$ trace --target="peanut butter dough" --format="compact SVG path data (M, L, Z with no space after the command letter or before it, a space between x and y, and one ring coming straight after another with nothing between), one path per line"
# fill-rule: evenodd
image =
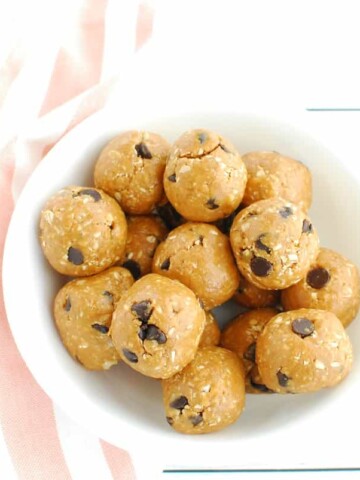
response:
M221 332L216 320L214 316L209 312L205 312L206 320L204 329L202 335L200 339L199 347L216 346L219 344Z
M273 290L269 290L261 289L257 287L248 281L240 274L240 283L238 288L233 298L236 302L245 307L250 308L257 308L270 307L274 306L278 303L279 299L279 291Z

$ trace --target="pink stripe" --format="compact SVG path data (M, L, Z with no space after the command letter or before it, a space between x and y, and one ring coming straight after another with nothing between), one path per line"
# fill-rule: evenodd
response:
M0 326L1 330L0 343L0 420L7 446L15 468L21 480L66 480L71 478L65 462L57 434L51 402L38 386L25 365L18 352L10 332L6 318L3 300L1 278L0 281ZM14 171L14 150L15 140L1 154L0 190L2 194L2 203L0 213L0 271L2 271L2 255L7 227L13 208L13 202L9 187L11 183Z
M2 104L11 85L16 78L20 71L24 62L24 53L23 48L18 44L11 52L4 62L2 67L0 69L0 105Z
M114 480L136 480L135 472L134 471L129 454L123 450L116 447L102 440L100 441L103 451L104 455L106 459Z
M136 45L135 49L138 50L148 41L152 34L153 26L153 18L154 14L153 10L150 6L145 3L141 3L139 6L136 29Z
M81 51L81 67L79 64L79 59L74 57L67 49L61 48L56 61L53 74L50 83L49 88L40 112L40 116L45 114L60 105L79 95L99 82L101 73L104 43L104 20L107 4L107 0L88 0L81 12L76 32L77 36L76 41L79 53Z

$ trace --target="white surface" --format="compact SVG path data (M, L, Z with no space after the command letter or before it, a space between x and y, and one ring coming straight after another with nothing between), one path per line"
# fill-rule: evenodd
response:
M336 390L301 396L248 396L246 411L235 425L217 434L195 437L188 437L174 433L164 421L159 384L137 374L125 365L120 365L107 372L88 372L71 360L60 342L51 318L51 304L53 296L62 281L48 266L42 256L37 238L37 223L41 206L54 191L67 184L89 184L91 177L91 168L97 154L106 141L120 130L127 128L147 128L161 133L171 140L187 128L198 126L214 128L230 138L241 151L266 148L278 150L301 160L309 165L314 175L314 205L311 213L323 244L345 253L353 260L360 264L359 219L360 196L359 185L333 155L317 141L291 124L310 127L310 113L286 123L270 118L231 114L170 114L158 111L129 113L126 122L118 119L111 111L102 116L97 115L83 123L61 141L40 165L24 189L12 220L6 245L4 267L4 291L9 321L19 348L30 369L42 387L69 415L107 440L129 450L140 462L149 476L149 467L201 468L298 467L348 466L355 464L358 458L357 444L349 442L334 460L328 453L334 448L334 437L347 439L351 425L358 412L357 399L359 395L360 366L358 360L350 377ZM349 327L356 351L360 350L359 323ZM31 310L32 322L20 321ZM24 292L22 303L18 301L18 290ZM35 335L37 342L29 342Z

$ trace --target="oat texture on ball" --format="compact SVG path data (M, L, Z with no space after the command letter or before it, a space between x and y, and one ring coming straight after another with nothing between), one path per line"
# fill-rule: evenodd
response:
M63 343L72 357L77 360L86 368L92 370L106 370L120 361L120 357L115 348L111 339L108 334L111 325L112 317L116 303L127 289L134 283L131 275L126 269L119 267L113 267L105 271L90 277L73 280L66 284L57 294L54 304L54 316L56 325Z
M169 151L169 143L158 134L144 131L128 131L120 134L109 142L102 151L95 166L94 177L95 185L105 191L117 200L126 214L149 214L161 199L163 194L163 175Z
M212 222L228 216L239 206L244 193L247 177L246 169L240 155L232 144L217 133L202 129L195 129L186 132L176 140L171 148L164 175L164 186L167 197L176 210L187 220L203 222Z
M114 313L111 329L111 336L115 346L123 360L135 370L145 375L155 378L168 378L184 368L194 357L205 325L205 313L194 293L180 282L155 274L149 274L140 279L123 295L118 303Z
M153 261L153 272L178 280L194 291L204 305L205 309L211 309L223 303L231 298L237 289L239 282L239 274L232 253L228 237L219 231L215 226L204 223L193 223L189 222L174 229L168 236L164 242L160 244L155 253Z
M317 232L311 221L301 208L283 199L277 198L272 198L254 203L239 212L235 219L231 228L230 237L232 248L240 271L245 278L259 288L273 290L284 289L300 281L318 254L319 242Z
M60 273L71 276L86 276L99 273L122 259L124 253L127 234L127 227L125 215L115 200L102 191L97 189L77 186L71 186L63 189L54 194L47 202L41 211L40 224L40 242L45 256L53 268Z
M332 250L325 248L321 248L316 259L309 268L302 280L288 289L282 291L281 299L283 307L287 310L293 310L301 308L310 308L327 310L332 312L340 319L344 326L348 326L356 316L359 310L360 302L360 281L359 272L356 266L349 260L342 255Z
M168 379L162 381L163 397L166 419L170 426L180 433L199 434L217 431L235 422L242 413L245 402L245 392L244 371L240 360L234 352L218 347L212 346L199 348L193 361L179 373Z
M321 310L311 309L301 309L281 313L271 319L266 325L257 340L256 353L256 360L261 378L268 388L279 393L299 393L314 392L323 388L335 386L347 376L351 368L353 359L352 348L349 338L341 322L333 313Z

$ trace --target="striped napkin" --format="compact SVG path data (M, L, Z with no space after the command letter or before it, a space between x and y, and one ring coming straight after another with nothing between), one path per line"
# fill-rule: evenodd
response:
M75 126L93 113L104 108L119 75L123 75L124 65L150 37L152 32L153 9L147 3L123 2L116 0L75 0L68 4L61 2L40 2L43 10L34 8L39 2L35 1L20 4L25 10L20 18L8 2L0 16L9 14L10 34L5 42L6 52L0 52L0 175L0 270L2 266L3 248L8 224L18 196L32 171L52 147ZM110 480L133 480L135 476L130 458L127 453L85 432L58 409L36 383L20 356L10 332L5 313L2 292L0 287L0 479L5 480L82 480L87 479ZM26 14L30 13L29 5L43 18L32 31ZM15 33L11 23L15 17L19 31Z

